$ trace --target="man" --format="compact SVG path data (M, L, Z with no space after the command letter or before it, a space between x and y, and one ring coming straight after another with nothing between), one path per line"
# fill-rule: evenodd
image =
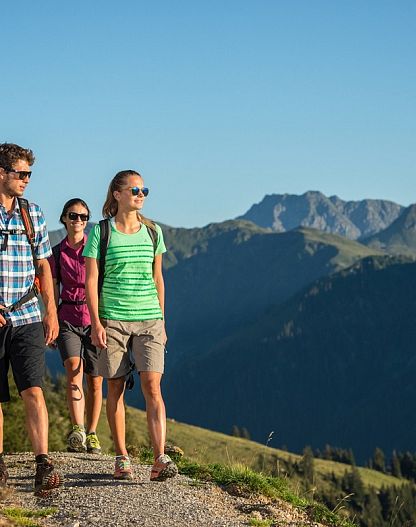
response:
M55 340L58 334L58 325L51 273L47 258L52 254L43 213L37 205L30 203L28 209L34 230L34 240L31 246L22 216L26 211L21 207L17 198L22 197L31 177L30 167L34 162L34 156L32 151L13 144L0 144L0 402L10 401L8 378L8 372L10 364L16 385L24 404L27 430L36 459L35 494L39 496L45 496L63 483L62 475L55 468L48 455L48 415L42 389L42 383L45 370L45 347ZM0 409L0 485L5 485L8 475L3 456L3 416ZM39 280L41 293L45 308L43 323L34 285L36 273Z

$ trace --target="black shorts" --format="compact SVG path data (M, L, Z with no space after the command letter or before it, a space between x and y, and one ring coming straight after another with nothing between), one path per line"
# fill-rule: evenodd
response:
M57 339L57 343L63 363L69 358L74 357L82 358L84 366L84 373L94 376L99 376L97 365L98 357L96 348L92 345L90 336L91 330L91 326L74 326L66 321L59 321L59 334Z
M0 328L0 346L2 350L0 361L0 402L6 402L10 400L8 377L9 366L11 365L13 375L19 394L26 389L33 387L42 387L45 370L45 340L43 326L41 322L34 323L17 326L12 326L8 325Z

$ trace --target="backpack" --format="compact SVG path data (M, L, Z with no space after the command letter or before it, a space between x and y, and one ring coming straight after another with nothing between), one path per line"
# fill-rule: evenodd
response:
M17 201L19 206L21 218L23 223L25 233L27 237L31 250L35 272L34 283L27 293L19 300L10 306L1 309L2 312L12 312L21 308L23 304L24 304L40 294L40 288L39 269L35 251L35 241L36 235L32 218L29 211L29 203L27 199L21 197L17 197ZM1 234L5 235L4 246L7 246L7 236L11 234L19 234L22 232L17 229L6 230L6 229L2 230Z
M60 289L60 284L62 283L61 272L61 242L60 242L52 248L52 251L55 263L55 278L57 283L58 291L59 293ZM73 300L75 301L68 300L64 300L60 297L60 302L57 307L58 311L64 305L81 305L86 304L86 299L80 300Z
M107 250L110 241L111 235L110 220L106 219L104 220L100 220L99 224L100 228L100 253L99 266L98 289L98 296L100 296L103 284L104 278L105 263ZM61 249L61 242L60 242L52 248L52 251L55 262L55 278L57 282L58 288L62 281L61 276L61 267L60 263ZM147 230L152 241L155 255L158 242L158 237L155 224L151 221L151 226L146 225ZM86 303L86 301L65 301L61 300L61 303L58 308L63 304L77 305Z
M105 263L107 251L109 244L111 236L111 228L109 219L105 219L99 221L100 231L100 254L99 265L98 288L98 297L100 297L103 285L104 279ZM151 221L151 225L144 224L153 243L154 255L155 257L158 241L158 235L155 223Z

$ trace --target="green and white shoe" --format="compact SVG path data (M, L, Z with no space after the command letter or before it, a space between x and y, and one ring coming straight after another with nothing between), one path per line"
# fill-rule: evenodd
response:
M100 454L101 452L101 448L99 440L95 432L91 432L86 435L86 442L87 452L93 454Z
M67 452L76 452L85 453L87 449L86 442L86 435L84 427L77 425L73 425L71 432L67 435Z

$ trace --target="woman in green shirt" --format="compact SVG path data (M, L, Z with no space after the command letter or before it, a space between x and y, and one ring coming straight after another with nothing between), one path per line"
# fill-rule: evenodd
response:
M149 191L144 185L143 179L138 172L131 170L118 172L111 182L103 209L103 216L108 219L110 236L106 255L102 288L98 295L101 225L96 225L91 231L83 253L86 258L86 298L91 317L91 340L100 349L98 363L99 374L108 379L107 416L115 445L116 455L114 478L119 479L132 479L132 471L125 444L125 424L124 395L126 376L130 370L129 350L134 358L135 366L140 374L141 387L146 403L147 421L155 459L151 474L151 481L162 481L177 474L177 467L164 452L166 432L166 415L160 385L164 367L164 348L167 339L164 318L164 284L162 272L162 254L166 251L160 227L142 216L139 212Z

